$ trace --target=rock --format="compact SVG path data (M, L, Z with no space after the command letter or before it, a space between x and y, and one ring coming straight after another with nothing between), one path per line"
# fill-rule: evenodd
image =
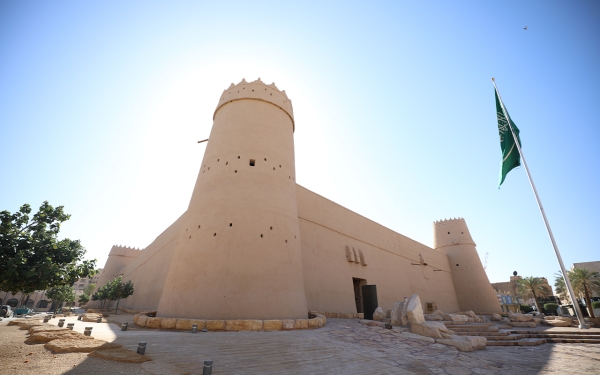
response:
M70 331L68 328L64 327L60 327L52 325L46 325L42 326L36 326L29 329L30 334L33 334L41 332L60 331Z
M386 317L386 315L384 311L381 307L377 307L373 314L373 320L378 321L383 321Z
M510 319L506 317L504 317L500 320L504 323L506 323L510 322Z
M358 319L364 319L364 313L358 313L357 316Z
M496 325L493 325L488 327L488 331L493 332L498 332L500 329L500 327Z
M7 323L7 326L19 325L19 323L24 322L28 322L28 320L23 319L15 320L17 319L10 321Z
M540 324L543 319L539 317L533 317L533 322L537 323L535 324Z
M263 329L263 320L226 320L225 329L227 331L259 331Z
M96 350L88 354L88 356L98 357L99 358L116 361L123 362L140 363L144 362L151 361L151 359L143 355L138 354L132 351L122 348L116 348L112 349Z
M225 329L225 321L223 320L206 320L205 328L209 331L221 331Z
M432 344L435 343L435 339L430 337L423 336L416 334L408 332L402 332L401 335L405 337L410 339L414 339L427 342Z
M40 321L36 321L28 320L26 321L22 321L17 324L18 325L20 330L28 330L33 327L40 326L44 326L49 324L45 324Z
M513 313L509 313L509 320L512 322L528 322L532 321L533 317L532 315L524 314L516 313L518 314Z
M386 318L391 319L391 314L392 310L386 310Z
M293 330L295 326L295 320L291 319L286 319L282 320L282 329L285 330Z
M447 314L447 318L449 318L444 320L447 320L455 322L465 322L465 323L469 321L469 317L465 316L466 315L452 314Z
M447 332L448 330L446 326L442 323L434 322L424 322L422 323L410 323L410 331L415 334L428 337L437 338L442 338L441 332Z
M138 320L135 324L141 327L145 327L148 319L149 319L149 317L145 315L140 315L142 316L139 316Z
M486 347L487 340L485 337L477 336L464 336L452 335L448 338L435 339L436 343L452 346L458 349L459 351L468 352L476 350L483 349Z
M443 321L443 316L441 315L428 314L424 314L424 317L426 321Z
M162 320L160 324L160 328L163 329L176 329L177 318L162 318Z
M184 330L191 331L192 327L193 324L197 324L197 327L198 331L202 331L205 327L205 321L203 320L187 319L178 319L176 324L175 329L180 330Z
M425 321L421 302L418 294L413 294L408 301L407 306L407 318L410 323L424 323Z
M403 304L404 303L400 301L395 303L394 303L391 314L391 324L394 326L398 326L402 325L401 320L399 315L401 311Z
M308 328L308 319L296 319L295 322L294 329L304 329Z
M283 328L283 324L282 320L264 320L263 323L263 328L265 331L269 331L282 330ZM319 317L312 319L309 320L309 325L310 327L313 322L317 325L314 327L318 326L318 323Z
M490 319L493 321L498 321L502 320L502 316L500 314L494 313L493 313Z
M29 337L24 343L31 344L35 344L44 343L59 339L65 339L82 340L93 339L93 337L83 335L81 333L69 330L64 331L52 331L40 332L32 334Z
M482 336L462 336L469 340L473 348L473 350L478 350L485 349L486 347L487 342L487 338Z
M473 311L467 311L462 315L465 315L473 319L473 321L479 323L483 322L483 319L475 314Z
M308 328L318 328L319 326L319 318L313 318L308 320ZM264 322L263 325L264 327Z
M528 322L516 322L510 321L512 322L508 322L508 326L509 325L513 327L525 327L534 328L536 327L536 323L532 321Z
M103 316L101 315L103 314L95 313L84 313L82 316L82 321L85 322L97 322L97 319Z
M161 324L163 318L157 317L149 317L147 321L146 322L146 328L160 328Z
M84 352L91 352L98 349L109 349L114 348L122 346L118 344L108 343L106 341L93 339L86 340L76 339L57 339L46 343L44 347L54 353L61 353Z
M542 319L542 324L543 324L555 327L569 327L571 326L571 322L555 319L556 320L548 320L544 319L543 321Z
M444 315L445 313L443 311L439 310L435 310L431 315Z

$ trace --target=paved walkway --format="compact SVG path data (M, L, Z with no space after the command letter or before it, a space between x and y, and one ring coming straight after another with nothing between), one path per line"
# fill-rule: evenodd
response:
M352 319L328 319L326 327L316 330L265 332L221 332L193 333L133 328L123 333L116 324L82 322L71 316L65 322L75 322L75 331L83 332L85 326L93 326L92 337L116 342L131 350L136 350L138 342L147 341L146 355L158 361L174 365L189 374L200 374L204 360L209 359L215 360L213 374L444 374L454 375L485 374L510 374L569 373L591 374L600 372L600 345L558 344L546 344L536 347L491 347L477 352L461 353L452 347L405 338L397 331L365 326ZM133 315L110 315L109 320L132 321ZM57 324L58 320L53 318L52 323Z

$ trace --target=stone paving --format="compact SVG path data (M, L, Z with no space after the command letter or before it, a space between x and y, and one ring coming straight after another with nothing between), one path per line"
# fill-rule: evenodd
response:
M328 319L326 327L314 330L262 332L211 332L194 334L185 332L132 328L123 333L116 324L98 323L84 323L71 316L66 322L76 322L75 330L82 332L85 326L93 326L93 337L122 344L126 348L135 350L138 342L147 341L146 355L157 361L177 366L185 373L202 374L202 362L207 359L214 360L213 375L230 374L443 374L453 375L486 374L527 374L562 373L595 374L600 373L600 344L546 344L536 347L490 347L485 350L467 353L458 352L455 348L404 337L399 329L390 330L362 325L356 319ZM132 321L133 315L110 315L109 320ZM58 320L53 318L52 323L57 324Z

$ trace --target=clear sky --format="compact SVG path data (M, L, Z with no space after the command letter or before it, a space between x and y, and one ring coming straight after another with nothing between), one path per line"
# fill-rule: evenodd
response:
M512 171L500 190L497 185L501 158L491 77L495 77L509 113L520 129L523 149L567 267L574 262L600 260L599 234L600 126L597 115L600 99L600 2L596 1L360 1L319 2L245 1L0 1L0 210L16 211L25 202L36 208L46 199L54 206L63 205L72 218L63 227L60 235L81 240L89 258L97 258L101 267L114 243L143 248L186 210L206 146L196 142L209 136L213 112L221 93L234 81L260 79L285 90L294 104L297 183L417 241L432 246L432 221L452 217L465 217L483 262L488 253L487 271L491 282L507 281L514 270L523 276L545 276L552 282L559 267L523 168Z

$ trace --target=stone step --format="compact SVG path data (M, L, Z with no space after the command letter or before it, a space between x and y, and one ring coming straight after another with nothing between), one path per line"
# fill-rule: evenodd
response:
M545 338L544 340L549 343L577 343L596 344L600 344L600 339L585 339L565 338Z
M557 334L545 334L540 333L536 334L521 334L521 336L523 336L527 338L545 338L568 339L583 339L596 340L600 340L600 335L579 335L573 334L569 335Z
M511 330L508 332L516 334L553 334L568 335L572 334L581 335L599 335L600 333L596 331L577 330L569 331L542 331L522 330Z
M487 331L490 325L480 326L474 326L466 325L460 326L450 325L446 325L447 328L452 330L456 330L483 331Z
M510 334L507 332L493 332L487 331L483 332L473 331L455 331L457 335L470 336L485 336L483 337L494 336L496 337L501 336L507 336Z
M503 340L499 341L489 340L487 341L486 346L535 346L543 344L546 342L546 339L524 339L520 340Z

